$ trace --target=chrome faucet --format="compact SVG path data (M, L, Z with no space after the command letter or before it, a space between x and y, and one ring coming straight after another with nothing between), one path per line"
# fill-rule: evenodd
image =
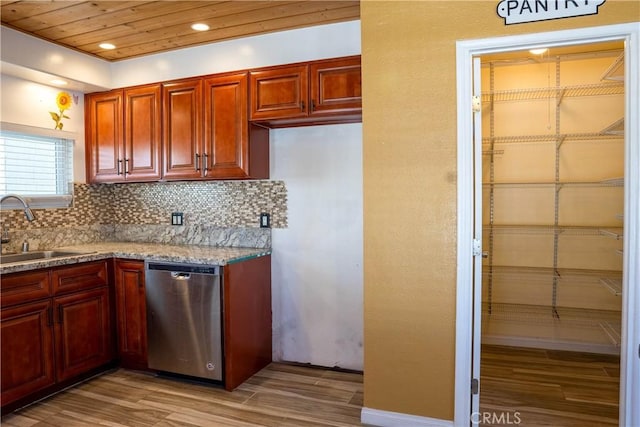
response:
M36 218L34 214L30 208L28 204L24 198L18 195L12 194L8 194L0 198L0 204L7 199L12 198L16 199L21 202L24 208L24 212L26 219L30 222L34 221Z

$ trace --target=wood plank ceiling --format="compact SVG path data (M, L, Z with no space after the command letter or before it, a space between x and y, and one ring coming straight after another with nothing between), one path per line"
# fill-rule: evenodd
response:
M0 14L2 25L24 32L51 42L111 61L115 61L197 45L272 32L359 19L360 15L359 0L251 1L45 1L18 1L0 0ZM211 30L201 32L193 31L190 26L196 22L208 24ZM106 50L98 46L105 41L116 46L114 50Z

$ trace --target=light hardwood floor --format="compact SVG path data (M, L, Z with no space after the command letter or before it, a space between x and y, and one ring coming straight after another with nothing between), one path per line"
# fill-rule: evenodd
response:
M496 413L496 419L482 425L498 425L497 421L502 413L504 421L509 413L512 425L517 411L521 426L585 427L610 426L618 426L619 358L615 356L538 349L492 346L482 346L480 404L481 412ZM487 421L491 420L489 415Z
M57 426L64 427L87 426L155 426L159 427L194 426L274 426L281 427L329 426L358 426L363 399L362 375L287 364L273 363L230 393L220 388L155 377L149 374L121 369L98 377L2 419L2 426ZM523 426L588 427L617 425L619 376L618 357L553 351L492 346L483 346L481 372L481 410L499 417L480 425L518 425Z
M220 388L156 377L149 374L121 369L98 377L8 416L2 419L2 426L55 426L66 427L100 425L109 426L148 426L167 427L174 426L289 426L294 427L317 426L359 426L363 395L362 375L286 364L272 363L231 393Z

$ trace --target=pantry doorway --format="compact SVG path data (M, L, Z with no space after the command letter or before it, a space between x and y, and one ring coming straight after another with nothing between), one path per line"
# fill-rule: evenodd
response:
M611 352L611 346L589 336L582 341L573 339L595 315L604 315L593 324L613 338L620 356L619 425L640 425L640 409L632 403L640 400L640 270L638 260L640 256L640 132L637 120L640 114L639 87L640 25L636 23L574 30L457 42L458 120L458 245L455 426L462 426L519 420L516 407L511 413L492 414L496 420L487 420L479 406L483 387L481 379L481 342L485 340L500 344L557 349L574 346L579 351ZM565 82L560 76L561 65L557 59L534 65L549 69L545 84L531 86L527 89L494 88L494 76L499 74L486 58L500 58L500 54L543 47L556 49L607 43L621 46L621 61L612 57L612 63L618 62L618 84L586 85L589 91L601 86L607 91L618 86L621 118L594 132L576 132L559 106L568 90L585 85ZM566 151L581 145L568 142L571 138L587 142L581 147L601 144L610 137L595 134L617 131L620 158L616 166L605 167L604 175L617 168L621 177L587 177L567 167ZM508 117L519 109L516 105L497 105L501 97L508 101L525 98L525 103L537 98L534 108L548 109L547 132L530 131L522 135L495 130L494 113ZM619 211L604 228L594 225L602 218L588 219L579 216L586 206L568 208L565 199L591 200L595 197L606 201L619 196ZM583 280L601 282L615 287L620 306L616 309L616 300L579 303L562 304L572 292L575 301L584 293L579 287ZM598 250L582 269L581 260L570 259L587 240L603 236L616 238ZM542 312L551 316L541 324L536 321L532 332L512 334L511 319L537 319ZM546 167L531 169L519 167L537 156L546 157L549 175L537 175ZM611 265L589 267L602 260L597 255L610 250L613 265L619 256L619 275ZM505 290L505 281L516 273L521 289L512 294ZM541 217L527 218L528 213L543 206L550 208ZM599 155L592 152L577 154L576 164ZM528 259L512 259L523 248L529 249ZM557 331L561 320L575 329ZM504 214L505 201L514 205L510 213ZM598 92L595 96L605 96L598 103L609 100L609 93ZM536 284L537 290L533 294L527 282ZM535 300L543 296L550 300L543 304ZM481 70L483 56L485 60L484 79ZM488 97L483 108L483 93Z

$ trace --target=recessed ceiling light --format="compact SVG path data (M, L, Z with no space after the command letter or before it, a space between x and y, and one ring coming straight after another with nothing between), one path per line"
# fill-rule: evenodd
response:
M210 29L209 25L202 23L195 23L191 25L191 28L196 31L206 31Z
M60 79L53 79L49 82L55 85L63 86L69 84L65 81Z
M535 55L541 55L546 52L547 52L548 49L546 48L535 48L537 49L533 49L529 50L529 52Z
M110 43L102 43L98 45L100 46L99 47L103 49L110 50L115 49L116 47L116 46Z

